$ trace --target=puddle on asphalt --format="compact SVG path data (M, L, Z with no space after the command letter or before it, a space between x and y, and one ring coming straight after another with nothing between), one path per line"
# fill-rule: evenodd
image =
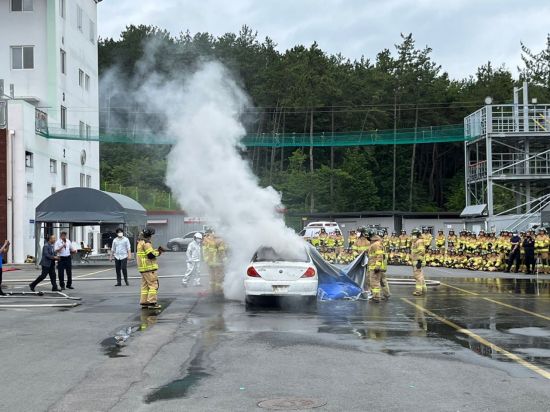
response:
M158 302L162 307L156 310L146 309L141 309L140 314L135 316L132 320L133 324L119 328L116 333L100 342L104 354L111 358L118 358L127 357L127 355L122 354L123 349L127 344L128 342L136 333L145 331L158 322L158 317L170 304L173 300L165 300Z
M184 365L185 372L183 377L176 379L171 382L156 389L145 397L144 402L148 404L158 401L165 400L185 398L196 388L203 379L213 375L214 371L210 355L219 342L221 333L225 332L225 324L222 314L215 318L208 319L205 323L205 331L201 333L191 351L190 359Z
M483 286L484 290L491 293L510 293L524 295L533 295L550 296L550 281L546 280L538 280L535 278L523 278L519 277L517 278L462 278L460 280L463 285L476 285ZM444 279L451 284L456 283L456 278Z

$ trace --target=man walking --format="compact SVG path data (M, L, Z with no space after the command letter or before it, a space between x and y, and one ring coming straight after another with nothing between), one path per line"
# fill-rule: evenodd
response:
M182 285L187 288L190 277L194 279L194 286L200 286L200 265L202 258L201 245L203 237L202 234L197 232L194 236L194 240L189 244L186 254L187 258L187 270L182 280Z
M55 262L60 259L55 254L54 245L56 241L56 235L50 235L42 250L42 255L41 259L40 264L42 268L41 274L37 278L37 279L30 284L29 287L34 293L35 287L41 282L49 275L52 286L52 291L59 291L56 281Z
M114 286L121 286L121 272L122 272L126 286L129 286L127 268L127 264L128 260L132 258L131 253L131 247L129 239L125 237L122 228L117 228L116 233L117 237L112 241L112 245L110 253L110 260L111 262L114 256L115 262L115 268L116 272L117 282Z
M157 273L158 267L157 258L164 250L160 247L154 250L151 239L155 232L153 228L145 228L141 235L141 239L138 243L136 253L138 270L141 276L140 304L144 310L148 308L155 309L159 309L160 307L157 302L159 285Z
M74 289L72 286L72 254L76 253L76 248L72 246L72 242L67 238L67 232L63 231L60 235L60 239L55 242L54 248L55 252L59 258L58 265L58 269L59 285L61 290L65 290L65 285L68 290L69 289ZM67 283L65 284L65 271L67 274Z

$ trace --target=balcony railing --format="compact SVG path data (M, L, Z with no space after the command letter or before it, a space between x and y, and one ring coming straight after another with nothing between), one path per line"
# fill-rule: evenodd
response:
M506 104L502 105L489 105L482 108L466 117L464 121L465 131L466 138L473 138L485 135L487 133L550 133L550 105L523 105Z

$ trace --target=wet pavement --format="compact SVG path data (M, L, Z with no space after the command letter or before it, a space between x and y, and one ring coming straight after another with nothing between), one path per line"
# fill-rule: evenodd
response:
M114 288L110 269L98 274L80 268L77 276L110 278L106 280L75 282L74 296L82 296L82 305L74 308L0 308L0 353L5 373L0 375L0 409L13 411L44 410L60 411L195 410L260 410L257 404L269 405L273 399L282 399L290 405L322 405L317 410L337 411L386 410L511 410L550 411L550 283L547 279L516 278L458 277L452 272L438 272L439 287L430 289L427 297L411 297L412 286L393 286L391 300L379 303L340 301L303 305L300 301L270 300L247 310L241 302L219 300L208 295L206 288L181 289L178 278L161 279L161 311L140 310L137 306L139 287L135 279L130 287ZM183 254L168 254L159 274L173 276L181 272ZM27 273L8 272L6 279L24 279ZM397 270L390 270L390 278L404 274Z

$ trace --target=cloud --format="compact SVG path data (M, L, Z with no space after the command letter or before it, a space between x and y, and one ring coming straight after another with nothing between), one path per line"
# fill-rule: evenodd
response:
M238 31L244 23L259 32L260 37L270 36L283 51L297 44L309 45L316 40L322 49L330 53L341 53L348 58L358 58L363 55L372 59L382 49L391 48L400 41L400 33L413 33L419 47L431 46L435 60L454 78L461 78L475 73L476 68L490 60L496 65L504 64L515 73L516 66L520 64L520 40L536 51L541 49L545 43L550 15L550 4L534 0L444 0L234 0L230 2L218 0L189 1L185 0L164 0L155 2L129 0L105 1L99 4L99 34L104 37L117 37L127 24L151 24L168 29L173 35L188 30L192 32L209 32L215 35Z

